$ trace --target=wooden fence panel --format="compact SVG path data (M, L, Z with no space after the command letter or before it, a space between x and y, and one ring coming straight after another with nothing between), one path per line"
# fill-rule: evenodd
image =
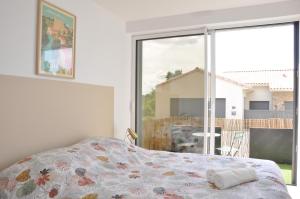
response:
M280 118L260 119L248 119L244 120L238 119L232 119L216 118L216 127L222 128L221 135L221 146L226 146L232 142L233 136L234 131L244 131L245 135L242 141L242 146L238 156L243 157L249 156L249 140L250 128L261 128L284 129L293 129L293 119ZM203 119L195 117L189 117L185 116L183 117L175 116L177 117L172 117L160 119L148 119L143 122L143 147L148 149L157 150L171 150L171 129L172 125L189 125L195 127L203 127Z

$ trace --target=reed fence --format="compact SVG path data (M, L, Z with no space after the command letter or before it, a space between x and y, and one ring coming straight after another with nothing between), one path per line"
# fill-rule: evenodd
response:
M251 128L284 129L293 129L293 119L283 118L254 119L232 119L216 118L215 122L215 126L221 129L221 147L228 146L233 142L234 136L235 131L244 131L244 136L240 143L235 143L233 147L237 147L236 144L241 145L240 149L237 155L241 157L245 157L249 156L249 144L250 130ZM172 142L171 133L171 127L175 125L191 126L196 128L203 127L203 119L195 117L181 117L177 116L161 119L148 119L143 122L143 147L154 150L165 150L170 151Z

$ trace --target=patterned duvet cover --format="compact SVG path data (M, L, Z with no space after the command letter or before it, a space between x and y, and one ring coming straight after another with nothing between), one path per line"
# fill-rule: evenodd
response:
M209 199L286 199L290 198L278 166L272 161L205 155L182 153L175 153L146 150L126 143L117 139L98 138L96 139L88 139L69 147L57 149L27 157L8 168L0 172L0 199L44 199L48 198L71 199L125 199L130 198L135 199L139 198L144 199L198 199L202 198ZM239 168L242 167L252 167L256 169L259 180L224 190L219 190L207 182L206 175L206 170L210 168Z

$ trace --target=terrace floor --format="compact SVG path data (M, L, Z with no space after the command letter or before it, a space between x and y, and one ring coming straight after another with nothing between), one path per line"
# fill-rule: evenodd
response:
M291 184L292 182L292 165L290 164L278 164L278 165L280 168L284 178L286 184Z

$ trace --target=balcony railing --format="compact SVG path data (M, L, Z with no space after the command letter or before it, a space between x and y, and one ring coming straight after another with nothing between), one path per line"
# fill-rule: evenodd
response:
M277 118L282 118L284 119L293 118L293 110L278 111L270 110L245 110L244 113L244 118L247 119L260 119Z

